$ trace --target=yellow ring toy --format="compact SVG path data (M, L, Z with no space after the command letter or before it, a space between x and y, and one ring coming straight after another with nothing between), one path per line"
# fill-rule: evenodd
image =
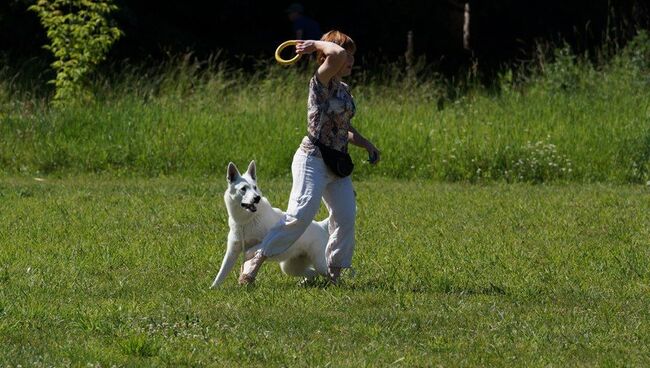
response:
M298 44L298 40L289 40L284 42L278 46L275 52L275 58L278 63L282 65L287 66L291 65L298 61L301 58L302 54L298 54L291 59L287 60L281 58L280 54L283 49L289 46L293 46Z

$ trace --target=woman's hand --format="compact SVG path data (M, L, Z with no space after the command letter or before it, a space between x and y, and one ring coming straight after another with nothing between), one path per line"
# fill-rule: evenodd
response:
M381 157L380 151L374 146L374 144L365 138L351 125L348 132L348 142L353 144L359 147L365 148L367 150L369 157L368 161L372 164L376 164L380 161Z
M299 40L297 45L295 46L295 50L297 54L310 54L317 50L315 45L316 41L312 40Z
M368 144L366 147L366 149L369 155L369 163L373 164L373 165L379 162L381 158L380 152L372 143L368 142Z

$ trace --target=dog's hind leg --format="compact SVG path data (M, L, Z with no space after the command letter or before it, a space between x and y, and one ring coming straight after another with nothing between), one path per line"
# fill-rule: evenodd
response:
M317 275L317 273L311 265L310 259L307 256L303 255L281 262L280 264L281 270L286 274L292 276L302 276L307 278L311 278Z
M327 258L326 260L325 252L324 248L312 249L308 258L310 258L311 266L317 274L324 276L328 276Z

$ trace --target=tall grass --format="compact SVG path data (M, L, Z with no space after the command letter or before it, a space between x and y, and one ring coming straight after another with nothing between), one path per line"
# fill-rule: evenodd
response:
M384 157L376 169L362 163L367 159L363 150L353 150L357 177L429 178L438 180L475 182L488 180L537 182L556 181L647 183L650 179L650 47L647 34L641 31L635 40L611 56L594 63L564 47L556 49L552 58L541 57L525 67L505 69L492 88L483 87L471 78L462 86L434 77L408 73L393 64L381 73L358 70L351 82L358 109L352 125L378 145ZM92 84L97 99L90 105L51 110L40 93L15 85L6 69L0 82L0 168L1 172L49 175L84 172L106 172L128 175L221 175L228 161L245 162L255 158L268 176L287 176L292 155L306 129L306 97L311 68L285 68L262 62L254 73L233 69L215 60L196 61L188 57L170 61L155 69L127 67L97 76Z

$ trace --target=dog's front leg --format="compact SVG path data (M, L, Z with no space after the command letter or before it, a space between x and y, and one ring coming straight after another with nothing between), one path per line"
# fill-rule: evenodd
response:
M235 233L231 231L228 236L228 240L226 253L224 256L220 269L211 286L211 288L215 288L221 284L225 279L232 269L236 262L238 256L241 252L241 246L240 241L237 237Z

